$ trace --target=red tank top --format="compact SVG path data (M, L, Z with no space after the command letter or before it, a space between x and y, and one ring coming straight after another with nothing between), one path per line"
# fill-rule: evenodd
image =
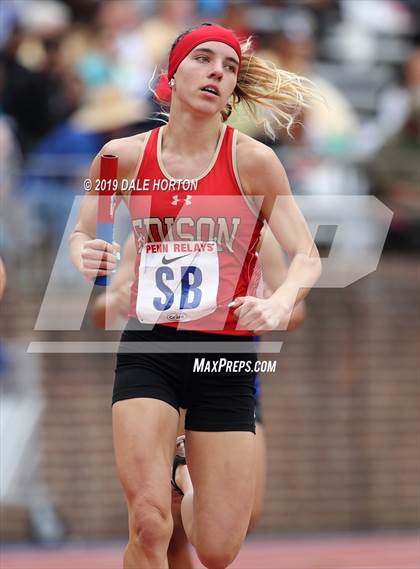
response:
M236 167L236 146L237 130L224 124L212 162L204 173L195 180L175 180L166 172L161 156L162 127L150 131L139 170L135 181L136 185L130 196L129 206L136 242L137 254L129 315L145 322L152 322L185 329L233 335L253 335L252 331L239 328L229 303L238 296L255 293L252 283L256 281L253 274L257 258L255 253L263 224L256 206L242 191Z

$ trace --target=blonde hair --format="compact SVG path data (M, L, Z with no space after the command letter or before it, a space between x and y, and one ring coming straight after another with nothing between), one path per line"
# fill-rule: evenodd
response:
M276 130L286 129L287 133L291 136L291 130L304 109L309 108L312 102L321 98L317 92L314 84L308 79L293 73L282 70L273 63L255 55L252 50L252 39L248 38L245 42L241 42L242 60L237 82L233 95L233 101L221 112L223 121L227 120L232 111L241 103L257 125L262 125L267 135L274 140Z

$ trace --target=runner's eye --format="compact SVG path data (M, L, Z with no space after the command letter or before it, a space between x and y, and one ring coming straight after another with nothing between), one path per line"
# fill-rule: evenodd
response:
M209 60L208 56L201 55L195 58L198 61L203 63L204 62L208 62Z

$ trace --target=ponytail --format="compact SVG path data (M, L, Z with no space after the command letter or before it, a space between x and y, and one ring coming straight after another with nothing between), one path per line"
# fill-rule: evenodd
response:
M310 107L312 101L321 98L316 92L316 86L309 80L299 75L282 70L273 63L253 54L251 48L251 37L241 43L242 62L233 96L232 106L222 111L222 117L225 121L233 108L242 103L257 125L263 125L265 132L274 140L276 130L285 129L291 136L291 130L297 119L301 114L303 110Z

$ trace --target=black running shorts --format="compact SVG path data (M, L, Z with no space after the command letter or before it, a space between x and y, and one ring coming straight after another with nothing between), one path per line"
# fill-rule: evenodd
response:
M113 403L122 400L134 398L152 398L161 400L172 406L179 412L179 407L186 408L185 430L214 432L219 431L250 431L255 433L255 379L254 364L257 358L255 344L251 336L235 336L183 330L177 330L171 326L156 325L151 329L132 318L122 334L117 360L113 396ZM177 353L177 345L193 346L195 341L218 348L217 342L228 343L233 342L241 344L245 351L240 353L228 352L210 353L197 350L195 353Z

